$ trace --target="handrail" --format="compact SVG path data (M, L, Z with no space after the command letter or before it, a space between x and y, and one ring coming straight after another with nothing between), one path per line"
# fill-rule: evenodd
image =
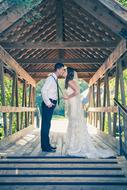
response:
M117 104L118 108L118 116L119 130L119 151L120 155L124 154L125 156L126 154L123 148L122 135L122 129L120 116L121 116L120 112L123 111L121 112L125 114L126 117L127 115L127 110L119 101L114 98L114 102Z
M127 109L120 103L119 102L119 101L114 98L114 101L125 114L127 117Z

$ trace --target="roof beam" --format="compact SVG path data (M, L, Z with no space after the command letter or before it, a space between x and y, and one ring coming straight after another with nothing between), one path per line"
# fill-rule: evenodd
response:
M25 70L29 73L50 73L55 71L52 69L53 70L49 69L51 70L46 69L48 70L42 69L27 69ZM74 69L79 73L94 73L98 70L96 69L91 69L85 68L87 69Z
M91 14L92 15L102 23L110 29L115 33L119 35L120 35L121 30L124 28L126 28L127 25L126 20L122 19L123 22L122 23L120 18L119 20L117 16L115 16L116 12L117 11L113 11L116 9L116 6L114 6L114 10L109 9L109 6L107 7L103 5L105 4L101 2L106 2L102 0L72 0L76 3L81 7ZM117 9L121 10L121 8L119 4L117 4ZM125 10L124 10L121 11L123 12L126 17L127 13ZM107 0L105 1L107 2ZM111 3L111 0L110 1ZM126 23L126 26L125 25Z
M47 74L40 76L34 76L33 74L33 78L36 80L37 80L41 79L39 80L44 79L49 75ZM78 75L79 78L86 79L90 79L91 77L90 76ZM62 77L60 77L60 79L65 79Z
M1 42L1 45L6 49L75 49L86 48L84 49L91 48L112 48L117 47L115 46L119 43L118 42L110 41L101 41L93 42L95 41L89 42L87 42L83 41L85 42L73 41L62 41L60 42L43 42L25 43L11 42L13 43L5 42Z
M84 64L82 63L89 64L101 64L106 60L103 58L98 58L100 59L93 58L89 58L73 59L58 59L60 58L54 59L44 59L40 58L42 59L19 59L18 62L22 64L33 64L31 65L38 64L54 64L58 62L69 64L80 63Z
M126 40L121 40L121 41L116 48L110 55L108 58L98 70L90 80L89 84L90 86L97 82L98 79L103 77L103 76L109 68L110 69L111 69L114 63L127 51L127 47Z
M13 59L9 53L5 50L4 50L2 46L0 46L0 57L1 61L8 65L10 68L11 66L11 69L15 71L21 78L25 80L30 84L35 87L36 86L36 82L22 67L14 60L16 59Z
M25 5L23 6L24 5L20 6L22 5L13 6L12 9L7 10L7 14L3 16L0 17L0 33L7 29L8 28L12 25L27 13L32 10L32 9L38 5L43 1L41 0L37 0L39 1L33 1L32 5L30 6L32 7L26 7Z

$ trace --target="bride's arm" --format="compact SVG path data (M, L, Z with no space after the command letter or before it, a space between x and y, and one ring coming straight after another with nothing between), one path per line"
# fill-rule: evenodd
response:
M76 83L74 80L70 80L72 81L69 81L68 86L73 90L72 94L69 95L68 98L69 99L79 94L80 93Z

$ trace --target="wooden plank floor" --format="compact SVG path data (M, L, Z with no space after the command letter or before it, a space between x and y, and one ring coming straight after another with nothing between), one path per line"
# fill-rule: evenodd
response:
M4 146L0 147L0 154L5 154L8 156L41 156L50 155L59 156L63 155L64 157L64 152L65 136L67 128L67 123L69 122L65 119L61 119L63 120L57 119L59 120L53 120L50 134L52 145L57 147L57 151L54 153L46 153L41 151L40 144L40 129L38 128L34 128L30 131L28 131L26 135L25 133L24 136L13 141L9 144L7 144ZM94 127L88 126L89 132L95 144L105 149L105 148L109 147L111 149L115 151L117 151L117 146L118 148L117 142L114 138L110 136L105 134Z
M54 120L52 121L52 125L50 135L52 145L57 147L57 151L54 153L46 153L41 151L40 144L40 128L33 128L28 131L27 132L27 133L20 137L16 139L9 144L6 143L4 146L0 147L0 152L2 155L5 154L8 156L46 156L44 155L64 156L64 152L65 136L67 128L67 123L69 122L65 119L57 119L59 120ZM96 144L104 149L108 147L113 150L117 152L118 152L117 147L118 147L118 143L115 138L105 134L94 127L88 126L89 132L95 144Z

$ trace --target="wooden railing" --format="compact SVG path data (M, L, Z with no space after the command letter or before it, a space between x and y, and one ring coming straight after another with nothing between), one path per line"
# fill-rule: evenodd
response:
M1 120L0 127L1 129L0 138L6 137L29 126L34 125L34 113L36 109L35 106L35 89L36 83L34 79L13 59L1 46L0 49L1 58L0 65L0 87L1 97L0 108L1 116L0 114ZM11 89L7 89L5 81L5 74L7 78L8 76L8 81L12 79ZM10 100L11 101L7 101L6 94L6 90L9 90L10 96L9 94ZM19 89L21 89L21 96L23 96L19 98ZM15 116L16 118L13 117Z
M109 114L113 113L114 114L118 113L118 106L110 106L106 107L90 107L84 108L85 112L87 112L88 119L90 124L91 124L99 128L101 131L105 131L105 115L106 113ZM113 132L114 131L112 128L113 131L110 131L110 128L112 127L109 128L110 125L111 127L111 120L108 120L108 129L110 135L114 136Z
M88 112L110 112L117 113L118 111L118 107L116 106L111 106L109 107L92 107L88 108Z

